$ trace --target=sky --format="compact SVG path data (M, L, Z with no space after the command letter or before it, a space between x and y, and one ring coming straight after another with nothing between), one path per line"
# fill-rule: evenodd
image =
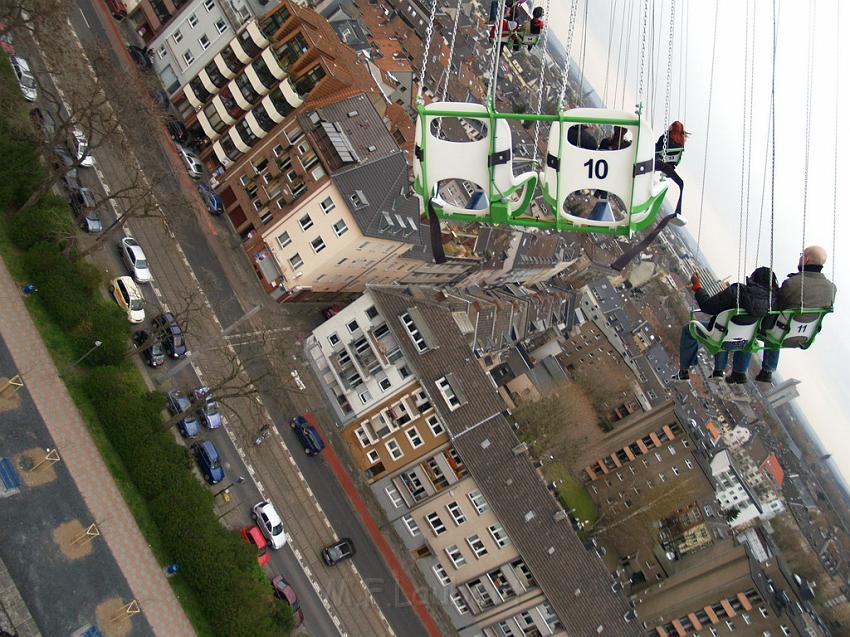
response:
M668 53L673 53L668 121L681 120L691 134L679 171L685 182L683 214L702 252L718 276L739 280L758 265L771 265L771 225L773 229L773 266L780 282L795 269L803 245L820 244L831 253L824 273L838 285L836 312L828 318L814 346L806 351L783 350L778 374L801 380L799 404L846 480L850 480L850 446L845 442L850 426L850 409L841 397L848 385L850 315L842 312L844 295L850 294L850 258L838 239L847 231L847 222L839 213L834 233L834 195L839 204L847 199L848 163L839 147L838 176L835 180L836 102L846 111L850 73L850 42L841 42L837 33L850 33L850 4L843 0L777 1L775 163L771 159L769 132L773 37L772 0L676 1L673 46L668 45L671 0L649 0L651 18L647 29L644 104L658 135L664 130ZM643 4L637 0L580 0L571 56L579 62L584 48L584 73L589 83L610 107L632 110L637 101L640 58L640 10ZM556 0L550 3L549 27L566 45L570 1ZM806 105L809 84L811 88L808 172L806 168ZM773 206L771 202L771 163L775 165ZM814 46L810 74L809 42ZM833 254L833 238L837 242L837 255ZM837 15L838 2L845 4Z

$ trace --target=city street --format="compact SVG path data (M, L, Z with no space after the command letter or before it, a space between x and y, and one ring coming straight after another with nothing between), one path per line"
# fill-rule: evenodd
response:
M215 493L243 476L243 481L217 497L219 514L228 526L236 528L250 523L249 508L260 499L271 499L282 517L290 540L287 548L273 554L268 575L282 574L299 594L309 634L383 634L424 635L425 630L360 522L344 492L323 459L307 457L287 424L292 415L308 411L324 414L321 396L311 385L306 366L299 361L300 341L322 317L316 306L279 306L265 297L225 219L211 217L204 208L161 126L149 122L123 121L121 109L115 109L128 141L108 139L94 147L95 169L80 169L84 186L118 192L135 178L135 161L149 177L168 225L156 218L132 218L123 229L144 248L155 280L143 286L148 319L167 309L187 321L187 340L190 354L184 361L170 362L158 370L145 369L152 389L188 391L202 385L213 386L235 368L245 387L250 376L259 392L230 398L223 402L227 428L205 432L220 451L226 475L223 483L212 488ZM132 78L139 75L126 55L114 53L115 27L98 5L83 1L71 15L71 26L91 59L106 54ZM354 560L334 567L325 567L318 550L338 537L351 537L358 550ZM120 232L93 257L111 278L126 273L116 251ZM64 74L58 78L62 91L81 90L89 78ZM254 442L261 427L269 421L274 423L276 434L258 446ZM290 371L297 370L308 386L302 393L291 380ZM35 54L29 56L37 72L42 69ZM115 212L101 211L107 226ZM73 45L64 54L75 55Z

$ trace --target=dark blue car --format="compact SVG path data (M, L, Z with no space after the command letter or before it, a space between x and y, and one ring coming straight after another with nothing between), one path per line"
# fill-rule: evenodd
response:
M319 455L325 447L325 443L314 426L309 423L305 417L299 415L293 418L290 423L293 430L304 448L307 455Z
M199 184L198 189L210 213L215 216L222 214L223 210L223 202L220 196L216 193L206 184Z
M201 440L193 445L192 448L200 469L206 481L210 484L216 484L222 481L224 477L224 470L221 465L220 456L213 442L209 440Z
M173 415L183 414L183 416L178 423L178 428L181 434L185 437L191 438L197 436L200 432L200 424L197 416L188 398L179 391L175 390L167 393L167 403L169 412Z

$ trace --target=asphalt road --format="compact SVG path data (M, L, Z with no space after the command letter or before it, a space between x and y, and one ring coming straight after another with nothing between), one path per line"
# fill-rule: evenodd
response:
M315 306L278 306L263 295L225 218L212 218L188 207L183 215L169 215L168 222L219 322L235 343L246 342L238 351L251 378L258 378L268 370L268 358L251 359L250 348L260 348L260 341L251 342L248 336L272 322L282 334L275 344L279 358L276 364L291 367L300 351L297 342L282 331L288 329L304 330L322 320ZM358 550L354 563L386 617L398 635L425 635L424 629L372 544L330 470L318 459L307 457L286 424L297 411L307 409L321 413L324 404L278 387L260 392L287 448L330 522L337 537L352 537ZM130 223L133 233L146 250L155 278L154 284L171 305L178 303L181 291L189 291L198 283L186 278L180 255L144 224ZM337 632L292 552L286 549L272 555L272 572L283 574L300 595L306 618L305 624L310 634L329 635ZM78 10L72 13L71 24L87 50L111 51L103 27L89 0L80 0ZM241 508L225 515L228 525L247 524L249 507L259 499L259 493L251 479L230 488L231 504ZM221 430L205 434L216 442L227 473L224 484L249 475L230 438ZM191 366L177 364L150 373L153 384L187 390L199 384ZM104 145L93 152L107 182L114 187L126 179L121 152ZM253 430L244 423L231 423L242 446L250 447L260 423L255 421ZM106 249L97 259L115 275L125 274L114 250ZM157 183L165 197L184 198L178 178ZM324 592L334 604L345 603L346 587L325 586ZM159 301L145 288L149 316L154 314ZM147 138L148 150L160 153L163 166L169 166L169 157ZM297 547L315 559L322 544ZM277 475L259 475L262 483L277 481ZM247 319L246 314L259 304L261 311ZM205 357L204 351L195 351L195 360ZM191 351L194 342L190 332L188 343ZM277 444L277 437L262 444ZM84 180L94 179L94 175L85 175ZM324 581L334 582L333 574ZM278 509L287 505L277 501ZM134 131L128 131L132 141Z

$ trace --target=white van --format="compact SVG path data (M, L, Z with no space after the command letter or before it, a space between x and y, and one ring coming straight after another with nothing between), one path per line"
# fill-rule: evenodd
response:
M78 126L74 126L70 131L69 140L69 150L82 167L91 167L95 164L93 158L89 153L88 142L83 132Z

